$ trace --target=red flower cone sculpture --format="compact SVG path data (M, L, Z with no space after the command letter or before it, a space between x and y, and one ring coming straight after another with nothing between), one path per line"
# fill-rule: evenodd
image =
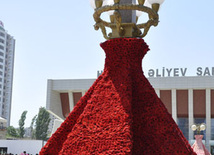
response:
M112 39L101 44L101 47L105 50L106 56L104 72L95 82L84 96L80 100L74 109L62 124L60 128L56 131L41 150L40 155L50 155L61 154L65 155L74 154L80 155L115 154L154 155L195 155L195 154L172 118L148 81L143 74L142 69L142 59L148 50L148 47L142 39L131 38L129 39L121 38L119 39Z

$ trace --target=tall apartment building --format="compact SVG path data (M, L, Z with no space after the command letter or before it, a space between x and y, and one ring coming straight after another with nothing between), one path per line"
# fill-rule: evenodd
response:
M10 123L11 105L12 93L13 75L14 59L15 43L15 39L9 34L7 32L4 28L4 26L3 22L0 21L0 117L2 117L6 119L7 121L7 125L8 127Z

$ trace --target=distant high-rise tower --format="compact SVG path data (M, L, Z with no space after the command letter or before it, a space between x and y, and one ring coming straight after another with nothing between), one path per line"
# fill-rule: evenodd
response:
M13 75L14 59L15 43L15 39L10 35L7 32L4 28L4 26L3 22L0 21L0 117L7 119L7 123L8 127L10 125L11 105L12 93Z

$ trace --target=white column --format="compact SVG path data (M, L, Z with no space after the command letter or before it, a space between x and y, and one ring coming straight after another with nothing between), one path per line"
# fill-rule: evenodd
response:
M84 96L86 92L85 90L82 90L82 96Z
M210 151L210 145L211 129L211 91L210 89L206 89L206 140L205 144L206 148Z
M191 126L194 122L193 109L193 89L189 89L188 92L188 109L189 123L189 141L192 140L193 140L193 131L191 130Z
M171 95L172 99L172 117L177 124L177 109L176 96L176 89L172 89L171 91L172 97Z
M68 92L69 94L69 99L70 111L72 111L74 107L73 98L73 92Z
M158 97L160 98L160 90L159 89L155 89L155 91Z

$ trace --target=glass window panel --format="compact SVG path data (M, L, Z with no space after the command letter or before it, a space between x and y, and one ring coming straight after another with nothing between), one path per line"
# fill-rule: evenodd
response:
M211 121L211 140L214 140L214 118L212 118Z
M188 126L189 122L188 118L177 118L177 122L178 126L182 132L184 136L188 141L189 138L189 124Z

